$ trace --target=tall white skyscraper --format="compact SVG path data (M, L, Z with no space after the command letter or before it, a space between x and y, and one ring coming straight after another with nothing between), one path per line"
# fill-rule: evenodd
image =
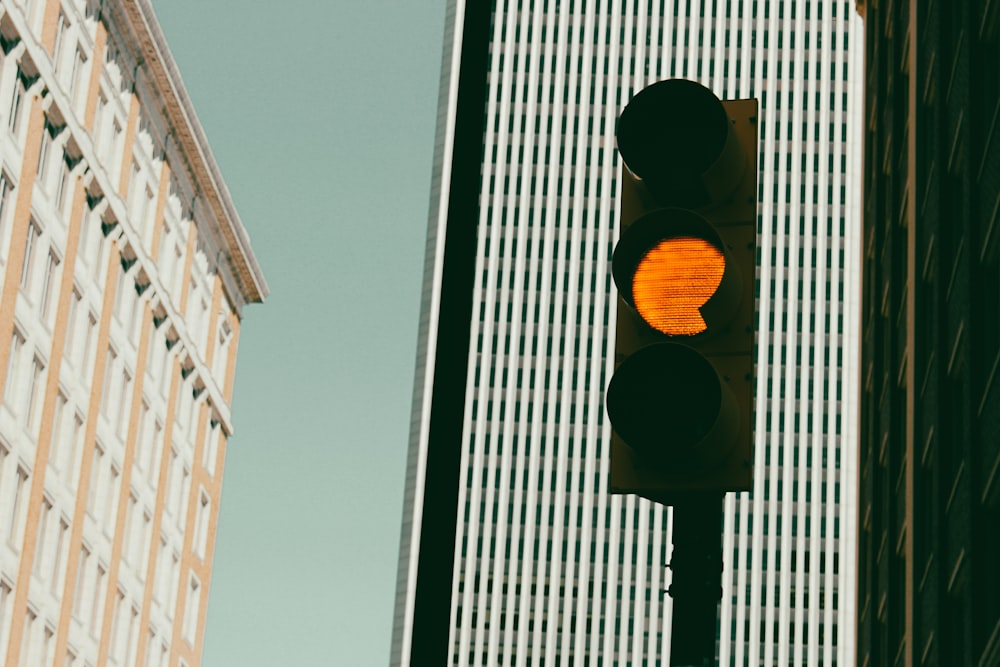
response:
M861 23L850 0L539 1L496 3L488 64L480 209L452 600L451 663L458 665L587 665L666 664L669 647L670 512L656 503L606 493L610 433L603 397L613 367L614 311L610 261L616 238L619 159L615 147L615 119L635 92L657 80L676 77L696 79L724 98L759 97L761 109L759 145L758 334L754 494L729 494L726 500L723 585L718 652L721 665L850 665L854 655L854 559L859 288L859 186L862 62ZM422 520L418 490L423 484L437 321L430 313L440 282L448 188L442 187L455 120L463 2L450 2L448 16L435 175L405 503L392 663L407 664L412 637L415 562Z

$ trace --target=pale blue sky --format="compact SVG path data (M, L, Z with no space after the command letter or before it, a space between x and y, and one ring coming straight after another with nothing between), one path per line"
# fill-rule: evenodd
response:
M272 292L266 303L245 309L233 402L235 433L228 450L206 632L204 667L384 665L388 662L404 475L443 28L444 0L281 0L154 0L154 7Z

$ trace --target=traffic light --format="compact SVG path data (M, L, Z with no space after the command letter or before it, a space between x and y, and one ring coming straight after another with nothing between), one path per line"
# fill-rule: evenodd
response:
M620 238L613 257L612 272L619 293L615 371L607 390L607 410L613 429L609 486L613 492L637 494L669 505L694 493L751 490L752 470L755 304L757 99L722 101L701 84L674 78L653 84L636 94L618 119L617 142L623 164L620 196Z

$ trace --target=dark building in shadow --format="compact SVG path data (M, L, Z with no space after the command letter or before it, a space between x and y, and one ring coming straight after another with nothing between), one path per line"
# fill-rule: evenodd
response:
M857 9L865 17L866 67L861 405L859 478L858 607L858 666L894 665L1000 666L1000 242L1000 0L861 0Z

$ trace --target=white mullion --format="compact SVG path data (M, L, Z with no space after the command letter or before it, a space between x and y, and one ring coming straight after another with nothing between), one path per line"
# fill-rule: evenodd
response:
M588 602L587 614L591 619L591 631L589 635L589 652L591 656L601 655L607 643L600 630L601 623L608 615L606 602L602 595L600 582L608 580L608 569L603 557L603 546L608 543L609 535L605 526L606 519L610 510L611 498L603 488L595 489L598 494L587 517L587 525L591 527L596 507L597 525L592 527L593 532L590 537L598 555L595 559L592 577L588 577L588 588L590 578L594 580L593 594ZM621 91L621 83L616 70L610 67L610 62L617 62L618 44L617 29L620 19L620 0L608 0L608 11L601 14L600 30L602 35L610 34L610 40L601 40L607 45L606 57L609 62L608 74L604 80L604 90ZM609 94L605 114L605 133L613 133L614 119L617 115L616 102L617 94ZM604 174L605 182L610 184L619 178L613 169L614 148L608 148ZM613 366L613 354L599 361L595 355L592 364L592 378L600 378L598 363L603 363L609 367ZM607 447L601 447L601 457L597 464L602 481L607 479ZM610 429L606 427L598 434L599 440L590 439L591 446L595 449L602 443L610 443ZM594 477L594 462L589 459L587 469L587 485L591 484ZM606 197L602 199L602 214L608 215L610 209ZM592 411L593 425L598 422L598 411ZM591 426L590 433L595 434L597 426Z
M648 615L650 623L649 628L649 638L647 646L646 660L657 660L663 650L662 639L666 632L663 622L664 617L661 591L665 588L663 582L663 570L665 566L662 557L666 527L666 519L667 511L662 504L657 503L653 505L652 539L653 559L650 585L650 605Z
M634 535L635 565L632 579L635 583L632 599L633 609L632 617L633 621L631 656L634 663L640 663L647 658L644 652L643 632L646 622L648 612L645 602L645 591L649 583L649 571L650 567L647 556L649 545L651 502L641 499L636 504L636 510L639 514L638 528L629 532Z
M673 604L672 597L665 595L662 597L664 610L663 616L664 628L664 640L662 644L662 650L664 655L670 655L672 648L672 633L669 631L672 626ZM671 507L664 507L664 516L666 520L665 541L667 545L673 545L673 511ZM672 582L673 571L668 568L664 568L664 577L663 588L668 590ZM672 546L667 547L667 554L666 561L669 562L672 558Z
M661 32L662 28L663 0L650 0L649 4L650 10L650 23L648 31L649 39L649 50L647 54L648 71L644 73L644 81L648 85L660 80L660 54L662 50L662 39Z
M507 126L512 113L509 93L513 69L508 59L501 73L499 66L499 54L503 50L497 50L490 82L497 82L490 94L491 101L499 98L497 150L497 176L493 199L493 228L488 230L481 221L480 227L492 240L487 266L486 290L484 295L486 307L483 348L490 347L489 354L484 349L479 389L480 403L480 419L475 441L476 459L472 509L473 513L484 512L481 518L484 528L482 537L483 545L469 569L480 582L476 592L476 612L479 620L475 628L475 640L472 649L478 658L488 640L484 628L490 601L486 592L491 573L487 550L494 531L490 529L492 507L497 503L495 485L497 456L485 454L485 441L488 434L495 450L496 435L502 426L499 416L502 395L489 382L489 376L496 374L495 381L501 377L505 361L502 342L506 327L495 315L498 302L498 291L507 294L502 281L509 263L499 252L501 234L491 231L504 229L504 235L509 235L503 211L510 198L507 189L503 187L504 179L516 171L506 160L507 147L515 145ZM505 28L508 41L514 28L508 15ZM499 310L502 318L506 298L502 295L499 299ZM498 340L496 353L492 352L492 341L495 336ZM495 30L500 30L502 24L498 19ZM492 415L487 408L492 403Z
M559 405L564 409L558 424L559 449L554 451L557 480L554 500L553 555L551 566L553 588L563 583L564 591L568 591L574 568L574 561L561 559L561 545L566 533L564 520L571 484L567 485L566 478L568 464L567 445L570 429L568 414L576 399L576 393L572 389L573 375L578 361L572 350L576 336L581 334L578 327L571 323L579 297L576 276L579 271L579 263L576 258L579 241L579 222L582 218L581 193L584 181L582 165L584 152L579 149L586 144L586 121L579 123L579 131L573 134L573 148L577 153L573 178L575 184L573 216L567 219L564 228L568 232L569 259L564 259L565 253L561 251L559 261L564 263L559 275L569 275L569 287L566 291L566 320L562 323L566 350L560 364L563 381L562 389L557 388ZM558 632L569 620L569 615L559 623L560 610L565 608L563 599L554 591L548 602L547 614L549 618L548 633L546 640L546 661L552 660L557 649L568 650L569 632ZM586 65L592 56L592 46L577 39L573 42L585 64L576 88L581 92L579 106L571 117L580 120L586 116L589 75ZM594 12L583 12L584 38L591 36ZM578 27L573 35L580 36ZM561 633L561 646L557 641ZM560 556L554 555L558 548Z
M627 629L630 616L628 585L631 580L632 570L630 559L633 533L630 529L630 520L635 510L636 496L631 494L623 497L619 510L614 516L620 523L615 531L615 521L611 522L617 548L611 552L617 556L621 556L621 566L615 568L615 576L610 579L611 583L615 588L613 609L617 612L614 616L615 628ZM616 648L619 659L627 659L628 653L627 633L619 631L616 637ZM615 557L613 562L617 565L619 558ZM616 589L621 588L620 596Z
M475 429L473 462L470 468L473 477L469 501L470 510L468 550L464 556L466 582L463 608L462 637L459 650L459 661L464 661L469 652L481 653L483 641L483 622L472 626L473 600L476 618L484 618L487 603L483 590L488 579L487 559L478 547L480 534L479 525L483 524L483 547L488 549L487 515L483 515L484 502L488 512L493 490L483 487L483 472L487 473L487 482L491 479L490 470L492 462L485 461L484 448L485 437L497 420L496 415L487 416L491 398L488 378L491 370L497 367L497 361L492 351L492 341L497 324L494 317L498 277L499 245L491 232L493 228L499 229L505 196L503 182L508 169L505 159L506 150L509 140L506 121L510 112L508 98L503 93L508 86L510 68L501 73L499 63L502 49L495 49L492 57L488 103L498 119L496 135L492 133L492 127L487 127L486 147L496 146L497 161L489 161L496 172L495 186L489 206L492 212L491 227L485 225L485 207L481 207L480 238L491 238L490 252L477 267L477 276L487 275L481 297L485 310L482 332L482 345L479 350L480 381L477 390L478 412ZM494 28L494 43L502 44L503 23L497 19ZM474 586L477 579L481 582L481 587Z
M553 222L556 208L555 190L559 174L558 157L563 141L561 130L562 107L560 90L564 69L567 13L562 11L556 39L554 101L550 114L553 129L550 139L551 150L547 176L546 215L540 217L538 224L545 227L539 262L533 260L533 267L541 276L538 299L539 311L537 338L539 347L544 349L551 328L547 318L553 288L551 284L551 260L554 232ZM531 430L531 446L535 449L529 456L529 482L526 503L529 508L537 508L539 503L538 482L542 472L541 459L537 454L543 426L540 415L543 403L544 374L550 360L547 354L541 353L533 361L536 372L536 384L531 401L535 413ZM530 641L533 646L538 646L537 635L540 624L536 618L534 633L528 633L528 622L536 616L534 609L535 596L530 594L532 582L541 583L544 576L543 562L532 557L524 558L520 577L522 590L518 612L521 626L518 633L517 654L523 659ZM532 517L526 521L524 539L525 549L533 554L534 541L543 537L542 527ZM532 664L538 664L538 652L532 654ZM542 566L540 577L536 573L535 566Z
M534 665L543 660L546 664L554 659L555 634L558 629L558 591L560 568L555 553L559 528L562 488L559 456L556 443L563 441L559 433L562 427L555 421L555 412L562 405L558 387L559 372L564 366L563 355L557 351L560 339L565 336L565 325L559 320L565 295L561 286L567 269L563 258L567 220L561 220L555 244L552 248L555 254L553 317L549 324L553 334L552 355L547 355L552 369L549 385L546 389L546 402L549 408L544 424L547 450L544 457L543 468L544 484L542 510L542 522L539 528L539 595L535 601L535 621L532 641L535 646L545 645L544 656L533 652L532 661ZM573 97L571 93L566 113L566 147L572 149L573 142L567 138L572 135ZM566 211L566 192L570 182L564 165L564 192L560 196L560 211ZM571 42L571 61L576 62L578 43L574 38ZM569 90L573 89L574 70L570 67ZM548 553L546 542L553 544L552 554ZM543 594L546 581L549 585L549 595ZM546 520L551 513L553 517L551 528ZM571 37L576 35L575 20ZM545 627L543 641L543 623Z
M847 265L844 269L844 302L851 304L849 321L845 321L844 334L841 344L844 351L842 371L845 377L857 378L859 374L858 320L860 316L861 300L860 284L861 193L854 190L860 185L860 179L846 178L848 190L848 205L845 209L845 244ZM840 505L841 535L848 536L856 534L857 506L857 460L858 434L854 427L858 422L858 396L852 391L842 415L842 444L846 446L839 475L841 483L841 501ZM851 56L849 75L851 84L846 115L849 125L848 143L843 149L847 153L848 174L859 174L862 170L861 158L863 114L854 112L857 107L863 108L863 46L863 26L859 16L852 15L847 30L850 39L849 47L860 56ZM837 653L838 663L845 664L852 658L855 639L855 609L851 603L839 605L837 623L839 630ZM851 541L845 537L839 540L837 549L843 553L837 578L837 588L843 600L853 593L856 580L856 561L847 546Z
M672 78L674 75L674 48L672 44L672 36L676 26L676 21L673 12L672 4L677 0L664 0L663 41L659 49L658 58L661 64L659 72L660 78Z

